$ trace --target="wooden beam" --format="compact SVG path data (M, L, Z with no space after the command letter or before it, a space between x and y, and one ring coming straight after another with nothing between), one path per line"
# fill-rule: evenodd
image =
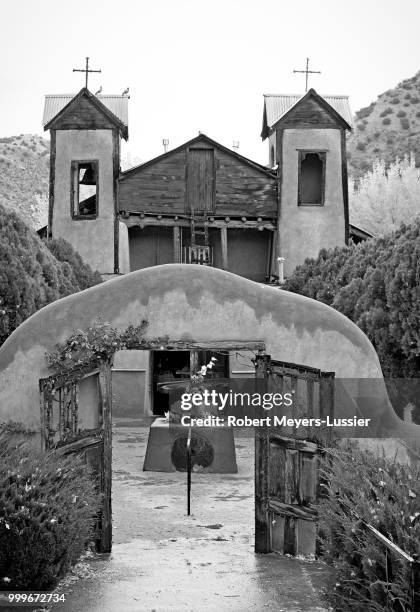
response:
M221 340L195 341L169 340L163 344L165 350L176 350L219 351L217 350L230 351L246 350L253 351L265 351L265 343L262 341L251 341ZM138 347L148 351L147 340L146 339L144 344ZM154 344L152 349L156 350L156 346Z
M174 226L173 229L173 236L174 258L174 263L179 263L181 260L181 255L180 234L180 227L178 226Z
M120 216L120 220L124 222L129 227L138 227L143 228L147 226L184 227L190 227L191 223L189 219L175 219L170 217L159 219L155 216L148 216L142 217L139 215L130 215L127 219ZM263 219L260 223L256 220L248 220L244 222L240 219L232 219L227 223L224 217L223 219L214 219L214 221L208 223L209 229L214 228L252 229L257 229L262 226L265 230L276 231L276 224L271 221Z
M222 261L222 269L224 270L228 270L228 250L227 231L227 227L225 226L220 228L221 247Z
M194 376L197 374L199 366L198 359L198 351L196 350L191 350L190 353L190 376Z
M269 497L269 429L267 426L255 427L255 553L271 553L270 520L268 503ZM262 355L257 359L256 366L256 390L262 394L267 388L267 375L270 359L270 355Z
M102 403L102 413L103 417L102 428L103 447L102 450L102 485L103 503L101 515L101 530L99 548L99 552L110 552L112 545L112 504L111 500L112 476L112 399L111 376L111 369L109 363L104 363L99 372L99 386Z

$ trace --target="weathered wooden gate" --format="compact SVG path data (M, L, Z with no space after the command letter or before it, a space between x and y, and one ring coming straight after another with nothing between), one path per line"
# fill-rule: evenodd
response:
M331 429L324 426L317 427L275 426L257 427L255 437L255 551L260 553L277 552L294 555L300 554L313 555L316 551L317 512L314 506L320 495L319 460L323 447L331 438ZM293 398L291 406L274 409L264 415L292 418L318 418L322 421L334 415L334 373L321 371L313 368L271 360L270 355L258 355L256 364L257 389L262 393L291 393Z
M99 552L110 552L112 543L111 490L112 464L111 412L112 406L111 379L111 367L109 362L102 362L95 367L75 370L61 375L51 376L40 380L41 433L43 449L52 450L65 454L77 453L82 455L97 477L98 491L101 495L102 503L96 526L96 545Z

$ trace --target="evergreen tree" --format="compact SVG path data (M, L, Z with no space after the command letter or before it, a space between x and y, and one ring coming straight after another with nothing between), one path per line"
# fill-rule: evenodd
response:
M284 289L307 296L332 306L356 323L367 335L376 349L385 376L397 378L420 378L420 219L416 219L411 225L403 225L396 231L360 244L321 251L317 259L307 259L303 265L299 266L285 283ZM420 420L420 405L416 409L416 420Z
M53 241L50 251L49 243L44 243L32 229L27 226L19 215L6 209L0 205L0 346L15 328L36 311L52 301L96 284L101 280L98 273L93 272L65 240ZM57 257L53 254L57 251Z

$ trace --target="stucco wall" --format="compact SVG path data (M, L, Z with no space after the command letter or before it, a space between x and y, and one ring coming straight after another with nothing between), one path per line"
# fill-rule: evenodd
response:
M130 272L130 265L129 242L128 229L126 225L121 221L119 221L119 271L122 275Z
M321 249L345 245L345 224L341 160L341 135L339 129L285 129L283 135L282 166L281 207L279 226L281 256L286 258L285 267L285 276L290 275L292 271L308 257L316 257ZM324 206L298 206L298 149L326 150L325 189Z
M54 238L62 237L69 241L78 252L86 263L103 274L114 273L114 206L113 183L113 151L112 130L58 130L56 134L56 153L54 195L54 204L52 230ZM74 220L71 216L70 189L71 185L71 160L78 161L99 160L99 184L98 215L97 219L79 220Z
M10 418L34 426L39 426L38 379L50 374L45 364L45 352L51 350L55 344L68 338L73 329L89 327L98 316L121 329L145 319L149 320L148 337L168 335L171 339L190 340L260 340L265 342L267 351L275 359L317 367L325 371L334 371L337 377L356 379L363 378L377 379L373 417L384 426L391 428L395 435L418 435L419 428L406 425L396 417L387 395L377 355L368 339L355 324L330 307L307 298L253 282L227 272L212 268L185 264L171 264L137 271L67 297L47 306L32 316L17 329L0 349L0 420ZM369 406L363 409L365 417L372 411Z

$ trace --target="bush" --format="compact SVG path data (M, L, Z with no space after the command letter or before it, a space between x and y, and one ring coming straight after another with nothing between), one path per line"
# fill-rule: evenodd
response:
M357 150L364 151L366 148L366 143L362 142L358 142L356 148Z
M331 450L321 469L326 495L320 505L320 552L324 559L335 568L334 587L329 589L328 596L334 609L344 612L380 612L386 609L397 609L402 611L410 609L410 565L394 553L388 553L392 563L392 573L387 572L385 548L362 524L358 518L372 525L384 535L410 555L417 553L420 536L420 525L418 509L418 501L420 494L420 472L418 467L414 468L391 461L367 451L361 451L352 443L339 450ZM388 607L388 600L399 600L399 607Z
M383 119L382 122L383 125L389 125L391 123L391 119L388 117L387 117Z
M392 109L389 107L388 107L381 112L379 116L381 117L385 117L390 114L393 114L393 109Z
M400 122L403 129L409 129L410 125L409 119L407 118L401 118Z
M420 102L420 98L419 98L415 96L411 97L411 104L418 104Z
M397 117L402 118L400 117L404 117L406 116L406 112L404 110L401 110L397 113Z
M81 555L91 538L96 515L99 509L100 498L94 491L94 483L87 467L79 457L73 456L65 458L36 451L26 443L13 444L9 443L0 455L0 590L51 590Z
M55 300L100 282L100 277L86 266L72 248L64 241L53 242L50 249L41 241L36 233L27 226L18 214L8 211L0 205L0 346L15 328L36 311ZM61 261L53 255L54 249Z
M385 376L416 378L420 377L418 322L420 318L420 302L418 298L418 280L420 273L420 218L410 225L402 225L398 230L360 244L330 250L322 249L317 259L307 259L285 282L284 289L321 301L333 307L356 323L369 338L377 351ZM379 217L384 225L387 220L387 210L379 210ZM397 177L396 186L400 188L401 178ZM397 210L403 207L400 202L395 202ZM395 216L394 209L388 213Z
M46 240L45 243L49 250L59 262L70 264L77 283L81 291L82 290L98 284L102 282L101 276L98 271L93 272L89 265L85 264L80 256L67 241L62 238L54 239Z
M400 99L397 97L395 97L390 100L390 103L395 105L400 103Z
M367 107L365 107L361 109L356 113L356 117L361 120L369 116L372 112L375 106L374 102Z
M365 124L361 123L357 124L357 128L361 131L364 131L365 129Z

